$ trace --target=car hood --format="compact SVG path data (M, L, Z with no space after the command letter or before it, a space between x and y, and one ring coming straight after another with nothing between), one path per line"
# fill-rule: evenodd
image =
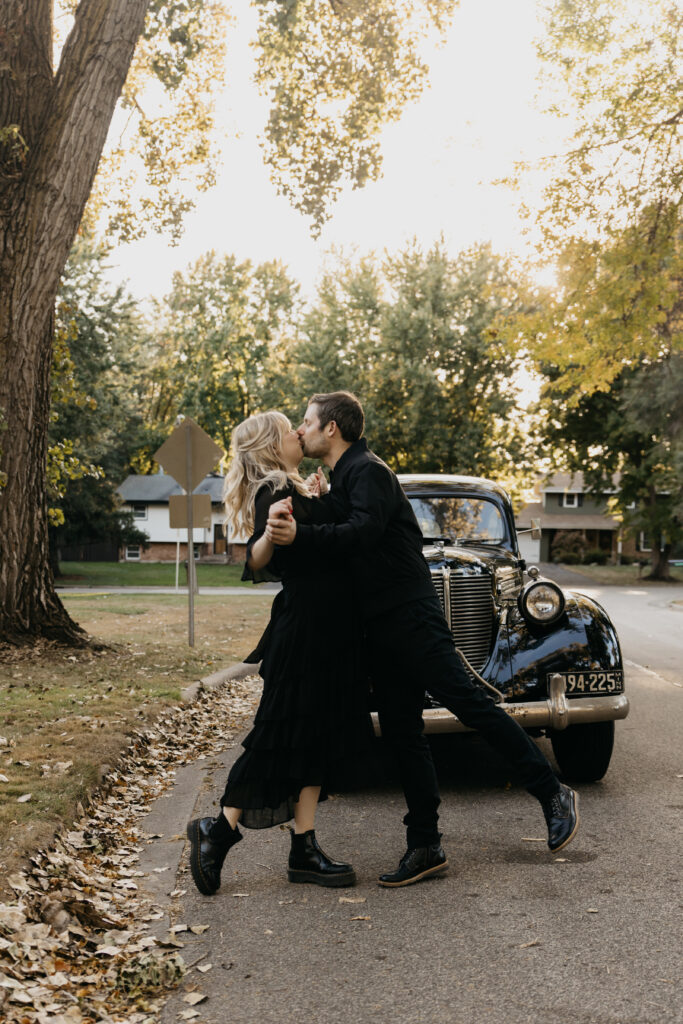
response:
M423 554L431 570L447 566L453 574L460 572L464 575L478 575L489 574L505 566L517 568L517 559L503 547L463 547L456 545L427 543L423 549Z

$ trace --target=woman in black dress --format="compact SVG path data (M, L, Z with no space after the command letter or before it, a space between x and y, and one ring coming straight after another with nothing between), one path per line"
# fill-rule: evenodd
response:
M225 496L228 521L233 532L250 532L244 578L257 582L282 580L282 589L274 600L270 623L257 648L247 660L260 661L264 690L252 730L243 742L244 752L230 770L218 818L195 819L186 827L191 843L191 873L199 891L209 896L219 888L221 866L230 847L243 838L237 826L238 820L247 828L265 828L294 819L288 875L291 882L311 882L327 886L348 886L356 882L352 866L330 860L317 843L314 828L317 803L325 797L325 783L336 768L357 762L372 733L367 708L367 694L360 662L360 626L356 619L348 578L341 564L296 553L289 547L275 548L265 535L269 506L283 498L290 498L293 517L302 522L324 521L322 505L314 495L315 483L302 480L298 468L304 454L298 437L284 414L268 412L250 417L233 431L231 464L226 480Z

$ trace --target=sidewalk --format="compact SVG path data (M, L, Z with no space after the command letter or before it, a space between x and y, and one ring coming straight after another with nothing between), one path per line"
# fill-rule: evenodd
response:
M187 587L179 587L176 591L175 587L150 586L146 587L142 586L118 587L92 585L94 586L56 586L57 593L65 595L128 594L158 594L182 596L187 596ZM218 596L261 595L269 593L275 593L281 589L281 584L263 583L255 586L235 587L202 586L197 592L203 596L217 595Z

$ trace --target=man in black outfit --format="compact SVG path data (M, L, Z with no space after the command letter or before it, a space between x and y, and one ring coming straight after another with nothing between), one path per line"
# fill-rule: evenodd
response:
M423 732L422 709L426 689L467 726L477 730L516 767L527 790L540 801L548 828L548 845L554 853L570 842L578 829L577 794L559 782L546 758L526 733L464 670L437 598L422 550L422 535L411 506L393 472L368 447L362 436L365 418L359 401L347 392L313 395L299 431L305 455L323 460L331 469L332 491L325 498L334 522L318 525L297 524L277 503L271 507L266 534L275 543L347 556L365 626L370 670L377 701L382 737L395 753L406 800L407 849L396 871L380 876L380 885L403 886L444 871L448 866L437 825L440 797L431 752Z

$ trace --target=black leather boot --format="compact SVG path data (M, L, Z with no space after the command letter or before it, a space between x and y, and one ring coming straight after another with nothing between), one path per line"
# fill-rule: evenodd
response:
M400 887L418 882L423 879L444 873L448 868L448 861L440 843L436 843L430 846L408 849L402 858L396 871L380 875L379 884L388 887Z
M187 835L191 843L190 860L191 873L197 889L204 895L213 895L220 887L220 874L223 863L229 849L243 838L238 829L232 829L222 811L218 818L205 817L193 820L187 825Z
M326 855L317 842L314 829L301 834L292 833L289 859L288 878L290 882L308 882L327 887L344 887L354 885L356 881L355 872L350 864L333 861Z
M561 784L558 793L548 800L540 802L542 807L548 829L548 846L552 852L557 852L563 848L574 838L579 826L578 801L578 794L567 786Z

